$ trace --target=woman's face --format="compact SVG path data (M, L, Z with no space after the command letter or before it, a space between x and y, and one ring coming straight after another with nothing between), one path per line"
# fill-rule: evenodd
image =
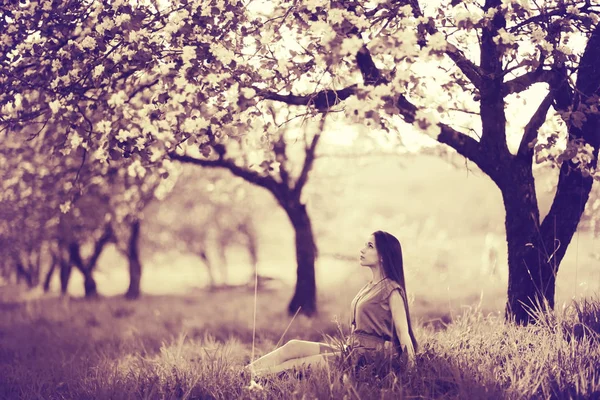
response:
M377 250L375 246L375 239L373 235L371 235L366 242L364 248L360 252L360 265L363 266L373 267L379 265L379 256Z

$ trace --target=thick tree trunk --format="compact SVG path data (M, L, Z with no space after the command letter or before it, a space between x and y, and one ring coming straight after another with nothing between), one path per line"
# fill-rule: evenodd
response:
M507 296L508 296L505 313L507 319L513 319L520 324L526 324L531 318L531 312L540 307L553 306L554 302L553 292L547 290L549 285L554 287L554 278L552 267L546 262L548 258L541 240L539 218L539 213L532 171L526 160L517 159L514 163L510 173L506 181L500 184L506 213L505 222L508 251L508 264L509 270ZM550 298L545 297L551 294Z
M556 277L561 262L576 230L593 184L593 178L582 173L578 165L568 158L562 162L555 198L549 212L540 225L531 169L531 160L518 155L511 165L509 182L501 186L506 209L506 225L509 256L509 283L506 316L521 324L525 324L536 321L527 311L538 308L549 310L554 309ZM573 94L566 79L553 86L556 108L560 111L574 111L585 112L586 120L580 125L569 123L569 140L583 140L593 148L593 159L587 167L593 170L597 165L598 150L600 146L600 126L598 114L587 110L588 99L597 104L598 99L590 97L600 92L600 28L596 28L581 59L577 81L577 91Z
M139 241L140 221L136 219L131 225L131 229L130 238L128 246L128 252L130 279L129 287L125 297L129 299L137 299L140 295L140 285L141 281L142 267L139 255Z
M285 208L289 218L295 231L295 237L297 264L297 281L295 291L288 307L289 314L295 314L300 307L300 313L311 316L317 312L316 297L315 262L317 250L314 238L310 219L305 205L297 203L289 205Z

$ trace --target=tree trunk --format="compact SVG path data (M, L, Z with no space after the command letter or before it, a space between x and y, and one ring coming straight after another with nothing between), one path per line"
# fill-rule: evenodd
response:
M518 156L513 161L508 182L500 185L506 208L506 226L509 256L509 281L506 314L507 319L513 319L521 325L536 321L527 311L532 309L553 310L555 302L556 277L561 262L576 230L593 184L593 177L585 176L571 159L567 159L562 162L556 194L549 212L540 225L530 160ZM555 108L560 111L578 110L585 113L585 121L580 125L569 123L569 140L583 140L593 148L593 158L588 167L593 170L597 165L598 150L600 146L600 123L597 113L589 112L584 105L590 100L597 104L597 98L589 98L599 93L600 77L600 28L596 27L587 45L580 63L575 94L573 95L566 78L552 89L555 91Z
M61 293L62 295L66 295L68 290L68 285L70 278L72 269L72 265L68 260L62 259L60 261L60 275L61 289Z
M45 277L43 286L44 292L48 292L49 291L51 279L54 272L56 268L57 260L56 256L53 253L50 267Z
M141 281L142 267L139 255L139 241L140 221L136 219L131 225L130 234L130 238L128 246L128 253L130 278L130 282L128 290L125 296L128 299L137 299L140 295L140 285Z
M92 271L87 269L81 272L84 274L84 283L85 297L88 298L94 298L98 296L97 290L97 286L94 277L93 279Z
M250 260L252 265L252 276L255 276L257 274L258 256L258 246L254 230L249 228L245 226L243 231L247 239L247 246L248 252L250 256Z
M256 238L256 233L254 229L253 224L250 219L239 224L237 228L240 233L244 236L246 248L249 256L252 269L251 282L254 282L254 278L257 273L258 255L258 246Z
M97 286L92 274L93 266L89 267L86 267L81 257L80 249L80 245L76 242L72 242L69 246L70 261L80 270L84 277L84 289L86 298L92 298L97 297Z
M300 313L311 316L317 312L316 297L315 262L317 254L317 250L312 230L311 222L305 205L298 203L289 205L285 208L289 218L295 231L295 237L297 264L297 281L295 291L288 307L288 312L293 315L300 309Z
M218 250L220 261L220 269L221 281L223 285L228 285L228 264L226 252L229 245L229 237L220 237L218 245ZM229 236L229 233L226 235Z
M550 284L554 288L554 277L550 266L544 260L549 259L545 256L540 235L539 212L531 166L521 160L515 160L507 181L500 185L506 213L505 219L506 235L508 247L508 263L509 273L508 278L507 301L505 313L507 319L513 319L520 324L526 324L531 318L531 311L547 305L553 306L554 298L548 299L544 296L551 293L545 290Z
M23 262L19 259L18 258L15 262L17 275L17 283L20 283L20 278L24 278L26 282L28 287L31 288L33 287L33 280L30 271L27 271L24 266Z
M215 287L216 283L212 265L207 255L205 250L200 250L199 253L200 258L202 259L207 269L207 272L209 276L209 287L211 288Z

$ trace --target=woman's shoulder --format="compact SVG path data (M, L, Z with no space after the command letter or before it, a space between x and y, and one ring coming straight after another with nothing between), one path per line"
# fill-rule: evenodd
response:
M386 278L383 283L381 290L381 294L384 299L386 299L396 290L398 290L402 296L404 291L400 284L392 279Z

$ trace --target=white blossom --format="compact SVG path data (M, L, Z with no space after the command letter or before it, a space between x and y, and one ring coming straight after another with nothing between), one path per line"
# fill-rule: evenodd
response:
M317 21L311 25L310 30L316 37L320 38L322 43L326 45L332 41L336 37L336 33L333 29L329 23L322 21Z
M188 63L196 57L196 50L194 46L184 46L182 50L182 58L183 62L187 64Z
M316 11L317 7L323 7L327 5L328 5L329 1L325 0L309 0L304 3L306 7L309 11L314 12Z
M211 123L201 116L196 118L187 118L182 126L183 131L190 133L197 133L201 130L207 128Z
M94 159L98 160L102 163L107 163L109 155L106 149L103 148L103 146L100 146L93 154Z
M92 50L96 48L97 44L95 39L91 36L86 36L81 42L81 47L86 50Z
M415 120L414 125L418 128L422 130L429 136L436 139L440 132L439 121L439 114L438 114L432 110L418 109L415 115Z
M328 21L332 24L341 24L344 20L344 11L336 8L337 9L332 9L328 11L328 16L327 14Z
M341 46L340 51L341 54L344 55L352 54L352 55L357 53L359 49L363 46L363 40L357 36L352 36L352 37L344 39Z
M60 205L60 209L63 214L66 214L71 208L71 201L67 201L61 204Z
M402 29L397 32L394 37L399 44L394 48L394 54L399 58L403 58L411 55L415 55L417 51L416 46L418 41L416 32L412 29Z
M106 120L101 120L103 121L98 122L97 126L97 130L102 133L107 134L111 131L112 127L112 125L110 121Z
M48 104L52 112L52 114L56 114L60 110L61 104L59 100L57 99Z
M121 91L112 94L108 101L108 105L112 107L116 107L120 106L124 104L127 96L125 92L121 90Z
M242 95L243 97L247 99L251 99L255 97L256 96L256 92L253 88L249 88L245 87L241 89Z
M516 43L517 39L516 35L513 34L507 31L503 28L502 28L498 30L498 35L493 38L494 42L498 44L512 45L512 44Z
M143 178L146 174L146 169L142 166L140 161L139 160L135 160L132 164L130 164L127 170L128 173L130 177L139 177Z
M114 20L116 26L119 26L125 23L126 22L130 21L131 18L129 14L118 14Z
M436 51L443 51L445 50L447 46L447 42L445 36L440 32L436 32L436 33L430 36L429 41L428 43L431 48Z
M210 46L210 50L213 55L221 62L225 65L228 65L231 61L235 59L235 54L230 50L226 48L220 44L213 42Z
M52 60L52 71L55 72L62 68L62 63L59 58Z
M131 137L131 133L127 130L124 129L120 129L118 133L115 137L119 142L123 142L127 140L127 139Z
M98 78L101 74L102 75L105 69L104 65L100 64L94 68L92 73L94 78Z
M83 138L77 133L76 132L71 135L70 136L70 144L73 149L75 149L79 147L83 142Z

